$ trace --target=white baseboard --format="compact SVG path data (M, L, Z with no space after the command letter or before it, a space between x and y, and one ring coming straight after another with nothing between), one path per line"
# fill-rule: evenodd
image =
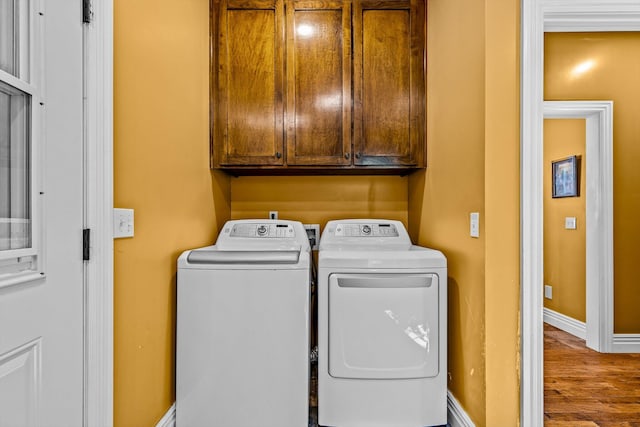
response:
M547 308L543 308L543 316L544 322L573 335L581 339L586 339L586 323L577 320ZM613 334L613 341L611 345L611 353L640 353L640 334Z
M640 334L614 334L613 338L612 353L640 353Z
M156 425L156 427L175 427L176 425L176 407L175 403L174 403Z
M448 390L447 395L448 417L448 423L450 427L475 427L475 425L454 396ZM156 427L176 427L176 407L175 402L168 410L162 418L156 425Z
M575 319L555 311L547 308L543 308L543 321L555 327L564 331L581 339L586 340L586 323Z
M475 425L471 419L457 400L450 391L447 392L448 422L449 427L475 427Z

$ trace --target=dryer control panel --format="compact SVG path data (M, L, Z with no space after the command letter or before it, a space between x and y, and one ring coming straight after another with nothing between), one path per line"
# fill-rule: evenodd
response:
M329 249L341 251L346 250L388 251L401 250L409 250L412 244L409 236L402 222L396 220L382 219L343 219L330 221L325 226L320 242L320 251Z
M335 236L348 237L398 237L399 235L395 224L389 223L337 223L335 229Z

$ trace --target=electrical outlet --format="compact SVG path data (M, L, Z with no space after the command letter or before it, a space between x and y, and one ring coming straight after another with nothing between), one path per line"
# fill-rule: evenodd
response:
M548 299L552 299L552 286L548 285L545 285L544 288L544 297Z
M320 237L319 224L304 224L304 227L307 233L311 248L311 250L318 250L319 241Z
M276 220L278 219L278 211L270 211L269 214L269 219Z

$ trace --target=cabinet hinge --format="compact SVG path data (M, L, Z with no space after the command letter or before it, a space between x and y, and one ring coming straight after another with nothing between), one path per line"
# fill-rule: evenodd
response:
M83 261L89 261L90 259L90 229L83 229L83 257Z
M82 0L83 4L83 23L87 23L87 24L92 22L93 14L91 0Z

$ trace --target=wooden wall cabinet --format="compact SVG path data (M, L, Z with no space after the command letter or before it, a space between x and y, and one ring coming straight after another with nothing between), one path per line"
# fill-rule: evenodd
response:
M406 173L408 169L423 168L425 153L425 25L424 0L323 0L212 0L211 116L213 166L235 174L282 173Z

